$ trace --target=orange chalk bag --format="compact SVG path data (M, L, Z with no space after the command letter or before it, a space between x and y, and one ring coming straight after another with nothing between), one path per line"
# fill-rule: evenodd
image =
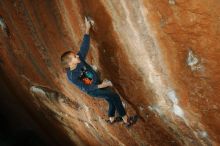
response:
M93 74L86 69L86 67L84 67L81 69L81 73L79 78L84 84L88 85L92 84L93 80Z

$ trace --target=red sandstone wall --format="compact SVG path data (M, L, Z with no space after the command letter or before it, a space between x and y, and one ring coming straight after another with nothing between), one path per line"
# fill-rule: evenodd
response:
M219 9L220 5L218 0L207 1L203 0L193 0L189 2L184 0L171 0L167 1L155 0L130 1L80 0L50 1L36 0L12 1L2 0L0 4L1 25L0 62L3 78L9 80L8 84L12 92L16 93L17 97L27 108L45 131L55 137L60 144L71 141L81 145L184 145L219 145L219 105L218 94L219 80L219 48L218 36L219 30ZM141 117L137 124L129 130L120 125L109 126L105 123L107 104L103 101L93 99L80 91L67 81L59 63L60 55L71 47L78 51L84 30L83 19L84 15L90 15L95 21L95 29L91 33L92 38L90 52L87 58L88 62L97 66L103 77L110 79L128 107L128 114L137 114ZM49 132L52 128L54 132ZM59 134L63 135L62 139Z

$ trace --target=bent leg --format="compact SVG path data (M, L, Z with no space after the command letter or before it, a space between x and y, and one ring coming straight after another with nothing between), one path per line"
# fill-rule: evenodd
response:
M108 101L109 105L109 110L112 110L108 112L111 114L109 115L113 115L113 109L114 111L114 115L115 113L115 109L116 109L121 117L125 116L126 114L126 112L122 104L122 102L119 95L115 92L108 88L102 88L104 89L100 89L94 90L95 91L89 93L89 95L97 97L103 98Z
M113 101L106 99L106 101L107 101L109 105L108 114L109 117L114 117L115 115L115 109L116 111L115 106L113 103Z
M119 95L117 93L113 93L113 99L115 107L120 116L122 117L126 115L126 112L122 104L122 102Z
M112 94L111 90L106 88L107 89L98 89L88 93L90 95L94 97L101 98L105 99L108 103L109 107L108 114L109 117L114 117L115 115L115 111L116 109L114 103Z

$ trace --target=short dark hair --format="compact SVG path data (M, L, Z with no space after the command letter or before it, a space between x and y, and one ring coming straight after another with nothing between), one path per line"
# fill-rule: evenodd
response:
M76 54L71 50L69 51L67 51L62 54L60 60L61 58L61 64L64 69L68 68L69 67L68 64L69 58L68 58L70 54Z

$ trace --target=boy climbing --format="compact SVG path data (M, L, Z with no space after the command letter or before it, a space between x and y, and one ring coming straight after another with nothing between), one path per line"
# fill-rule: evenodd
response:
M79 51L76 55L73 51L68 51L62 54L61 57L61 63L65 70L67 74L67 76L70 82L74 84L81 90L91 96L104 99L108 102L109 106L108 114L109 120L106 121L111 124L124 120L123 121L126 127L130 127L137 120L136 116L132 117L128 117L124 108L121 101L120 97L116 92L112 91L109 87L113 86L111 82L112 81L105 80L101 82L96 72L85 60L87 54L89 49L90 43L90 37L89 32L94 22L86 17L85 18L85 28L86 26L85 32L81 46ZM117 111L120 117L115 117L115 111Z

